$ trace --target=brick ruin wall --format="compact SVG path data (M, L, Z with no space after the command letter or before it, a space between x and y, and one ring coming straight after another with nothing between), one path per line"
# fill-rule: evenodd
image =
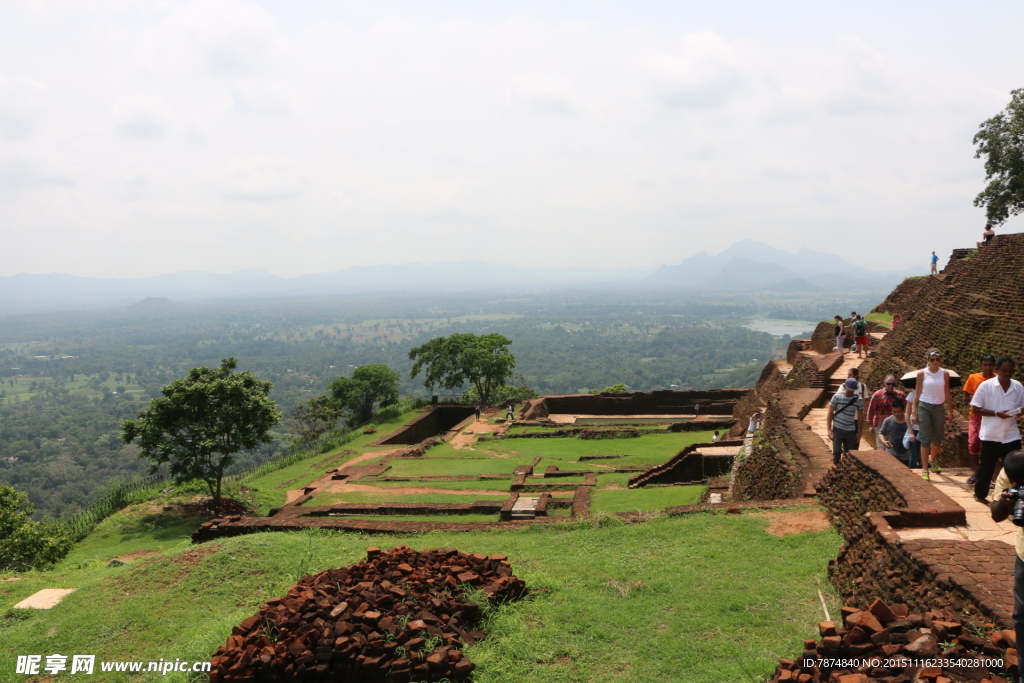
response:
M656 391L647 393L615 394L608 393L549 396L529 401L523 407L520 414L521 419L528 420L544 419L552 414L615 415L669 415L694 413L696 404L700 406L699 413L707 415L731 415L736 402L747 394L748 389L727 389L704 391Z
M906 279L873 311L900 314L902 321L877 348L877 354L865 363L861 377L872 388L881 387L887 374L899 376L925 365L925 354L932 346L943 352L943 366L952 369L964 377L977 371L981 354L1009 355L1018 361L1017 379L1024 377L1024 336L1019 332L1024 315L1024 234L1008 234L995 237L991 245L978 250L971 258L952 259L940 275ZM966 447L961 433L966 427L966 411L964 391L953 389L953 401L963 417L943 445L938 462L947 465L965 464Z
M751 447L751 452L737 462L733 470L733 481L732 492L734 500L762 500L792 498L800 496L802 491L800 469L792 454L786 438L786 423L777 398L770 398L765 409L764 418Z
M409 445L418 444L430 438L444 433L454 428L471 416L475 414L474 407L451 405L438 405L432 407L423 415L411 421L394 432L376 441L373 445Z

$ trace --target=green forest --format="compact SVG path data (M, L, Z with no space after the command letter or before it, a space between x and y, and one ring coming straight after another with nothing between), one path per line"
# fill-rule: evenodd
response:
M633 391L751 387L767 360L783 356L790 339L747 328L750 318L808 321L808 333L815 322L855 308L867 310L878 297L834 298L777 295L706 295L681 298L679 294L589 292L315 297L271 300L183 303L151 298L121 309L0 318L0 480L28 493L38 513L63 517L80 511L112 484L146 475L149 465L119 439L119 420L135 417L163 387L199 364L216 367L224 357L238 358L239 367L275 384L271 396L287 416L301 403L324 393L329 383L362 365L383 363L400 373L404 397L429 396L421 381L410 379L408 351L435 337L462 332L502 334L512 340L517 379L541 394L577 393L621 383ZM240 465L264 459L283 450L289 428L287 420L277 427L274 443L240 458Z

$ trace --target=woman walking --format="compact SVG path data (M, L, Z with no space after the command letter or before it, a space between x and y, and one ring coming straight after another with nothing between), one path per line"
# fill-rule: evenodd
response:
M934 349L927 352L928 366L917 372L916 389L912 411L917 417L919 428L918 438L921 448L921 463L924 479L929 479L929 463L936 459L944 436L944 425L953 419L951 400L949 372L941 367L941 353ZM935 464L933 470L937 473L942 470Z
M834 335L836 339L836 347L841 355L845 353L844 348L844 343L846 336L846 329L842 317L839 315L834 316L836 322L834 326Z

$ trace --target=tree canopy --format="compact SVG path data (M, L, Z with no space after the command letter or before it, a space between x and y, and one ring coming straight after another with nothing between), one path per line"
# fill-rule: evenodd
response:
M372 364L356 368L349 378L342 377L332 382L329 386L331 401L335 406L349 412L351 424L360 424L369 420L377 410L398 403L400 375L384 364Z
M126 444L136 440L141 450L140 456L152 460L154 472L163 463L170 463L170 472L178 482L200 479L207 483L212 497L214 510L219 510L221 501L221 484L225 469L234 462L233 455L241 450L253 449L270 440L269 431L282 419L276 403L268 397L273 383L258 378L248 372L234 372L238 362L233 358L226 358L216 370L205 366L190 369L187 378L176 380L162 389L163 396L155 399L136 419L122 421L122 438Z
M470 383L474 387L482 403L488 403L493 391L504 384L511 377L516 357L507 350L512 342L504 336L494 333L482 336L466 333L436 338L410 351L409 356L414 362L411 373L414 378L425 368L424 384L429 388L437 386L452 390Z
M64 528L48 520L33 522L30 518L33 508L26 495L7 485L0 485L0 570L9 570L20 571L45 568L59 561L70 551L73 543Z
M1011 92L1011 100L1005 110L981 124L973 140L977 147L975 158L985 157L986 187L974 200L974 206L985 207L988 219L995 224L1001 224L1010 217L1024 212L1024 89L1018 89Z

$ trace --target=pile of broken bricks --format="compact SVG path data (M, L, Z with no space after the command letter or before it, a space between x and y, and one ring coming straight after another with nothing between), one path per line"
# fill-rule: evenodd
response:
M257 614L242 621L213 657L209 682L232 681L258 682L287 680L320 681L412 681L465 680L475 667L461 649L482 639L485 634L474 629L482 614L480 605L470 601L469 592L493 601L516 599L525 593L525 582L514 576L505 555L464 554L454 549L413 550L401 545L386 552L370 547L366 561L304 577L282 598L274 598L261 605Z
M1011 630L995 630L991 623L978 630L947 608L915 615L905 603L889 606L877 598L863 610L850 607L842 607L842 625L829 621L819 623L820 640L805 640L803 654L797 660L781 659L770 682L791 681L798 683L957 683L968 681L1004 683L1018 671L1015 633Z

